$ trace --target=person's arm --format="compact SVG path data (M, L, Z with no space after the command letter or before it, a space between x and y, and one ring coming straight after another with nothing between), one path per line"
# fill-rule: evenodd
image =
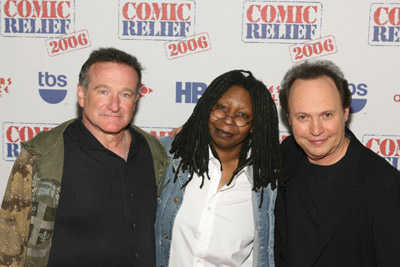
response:
M32 155L24 150L23 149L13 166L8 182L1 207L0 214L0 266L24 266L28 240L30 221L30 217L32 201Z
M174 137L181 131L183 126L180 126L180 127L172 129L172 130L169 135L171 139L172 138L176 138Z

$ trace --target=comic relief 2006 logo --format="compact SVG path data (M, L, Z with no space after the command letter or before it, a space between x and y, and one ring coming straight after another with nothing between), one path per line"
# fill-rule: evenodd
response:
M57 126L57 124L32 123L23 123L5 122L2 127L3 139L2 137L3 143L3 159L6 161L14 161L20 153L21 149L21 142L25 142L30 140L40 132L49 130Z
M142 1L138 1L120 0L119 5L119 39L156 40L168 41L189 36L194 35L195 23L195 1L172 1L168 0Z
M373 151L377 154L384 158L390 163L397 169L400 170L399 157L400 159L400 136L396 135L378 135L368 134L363 136L362 141L364 145Z
M67 33L74 29L75 14L74 13L74 0L54 0L50 1L34 0L1 0L1 14L0 12L1 35L7 37L49 37Z
M243 6L242 42L255 42L278 43L297 43L303 41L315 39L321 37L321 24L322 4L318 2L300 2L298 3L292 2L249 1L246 1Z
M370 10L369 43L370 45L391 46L400 46L400 3L393 4L389 4L373 3Z

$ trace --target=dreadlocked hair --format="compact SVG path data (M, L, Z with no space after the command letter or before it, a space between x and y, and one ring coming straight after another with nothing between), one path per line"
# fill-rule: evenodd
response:
M243 142L240 153L238 166L231 179L244 167L249 164L253 164L253 190L262 190L270 184L272 189L275 189L277 185L281 180L281 160L279 142L278 116L275 104L269 91L263 83L255 78L250 71L236 70L232 70L221 75L211 82L196 105L191 115L187 121L183 126L181 131L173 141L170 153L174 154L174 158L181 158L181 162L175 171L175 182L180 171L188 171L189 179L184 185L185 186L192 180L194 173L202 177L201 188L204 183L205 176L210 179L208 172L209 150L209 145L217 158L218 156L211 144L211 140L208 123L211 110L224 93L229 90L232 86L239 86L249 91L252 103L253 115L253 121L251 126L253 130ZM251 151L250 157L247 156L249 151Z

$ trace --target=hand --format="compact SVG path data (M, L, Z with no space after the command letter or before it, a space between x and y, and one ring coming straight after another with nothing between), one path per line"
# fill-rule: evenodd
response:
M169 135L171 139L172 138L175 138L178 133L180 133L183 127L181 126L177 128L175 128L171 131Z

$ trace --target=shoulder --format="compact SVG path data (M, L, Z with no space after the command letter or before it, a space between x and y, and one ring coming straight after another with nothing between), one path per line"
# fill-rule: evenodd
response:
M137 133L141 134L146 140L149 145L152 146L161 147L161 145L155 136L150 133L145 131L139 127L135 125L131 124L131 128Z
M164 136L163 138L162 136L159 140L166 150L169 151L171 149L172 143L174 140L174 139L168 136Z
M352 172L357 176L357 180L364 184L366 190L375 196L379 192L385 194L394 190L400 193L400 172L385 159L371 150L355 139L354 142L353 148L357 153L351 153L351 158L348 159L348 163L345 171Z
M39 133L32 139L24 143L23 142L23 147L29 151L30 152L33 150L40 152L43 150L47 149L51 146L52 147L58 143L60 139L60 137L62 138L65 130L68 126L76 120L77 119L73 119L62 123L56 127L48 131L43 131Z
M400 180L400 172L385 159L381 156L372 151L368 148L364 146L362 146L362 152L360 162L360 169L363 169L365 173L371 175L373 174L377 176L382 176L380 175L396 177Z
M291 162L296 160L303 152L299 145L296 142L292 134L283 140L280 146L283 158L283 163Z
M131 126L135 132L142 134L146 140L149 146L153 156L159 155L163 158L166 159L167 157L165 150L159 139L158 139L150 133L147 132L137 126L132 124Z
M141 134L148 139L154 140L157 138L151 134L152 133L147 132L139 127L133 124L130 125L132 129L136 132Z

